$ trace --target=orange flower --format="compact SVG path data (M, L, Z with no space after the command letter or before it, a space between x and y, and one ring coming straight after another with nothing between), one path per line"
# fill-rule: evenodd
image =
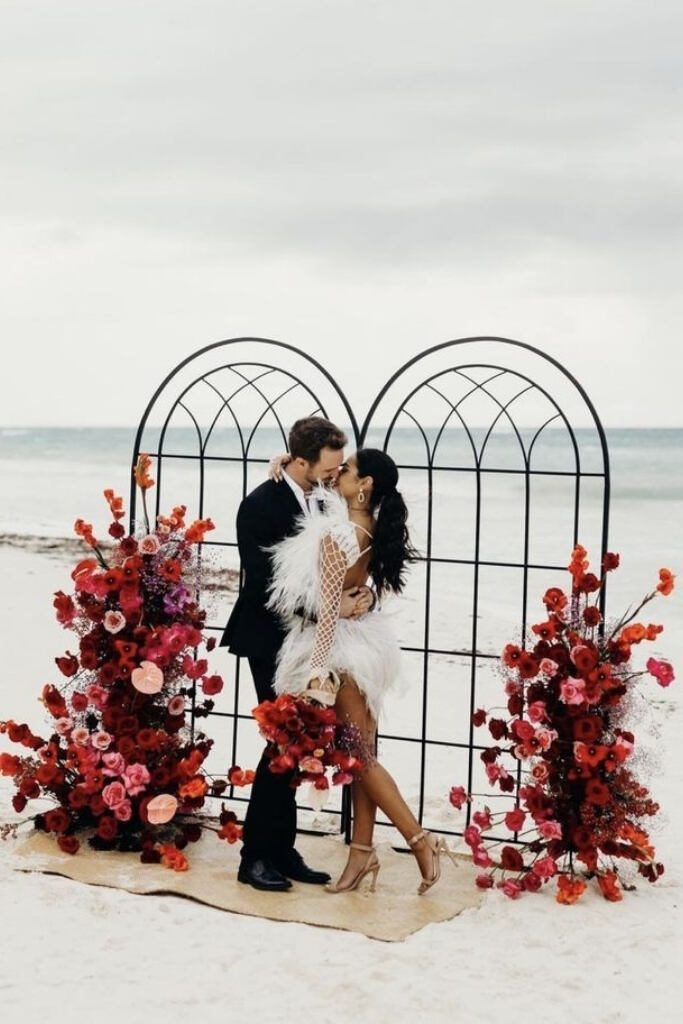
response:
M242 838L242 827L238 825L233 821L229 821L223 824L217 834L219 838L227 840L227 842L232 844Z
M97 541L92 532L92 524L88 524L84 520L79 518L74 522L74 531L77 535L82 537L87 544L92 547L97 547Z
M669 569L665 568L661 568L659 571L660 582L655 589L664 596L668 596L674 589L674 581L675 577Z
M157 524L170 528L169 530L184 528L185 524L184 517L188 508L184 504L173 508L172 513L168 518L161 515L157 516Z
M210 518L208 519L199 519L194 521L187 529L185 533L185 540L189 543L199 543L203 541L205 534L211 530L215 529L215 525Z
M227 778L231 785L240 787L252 784L256 775L253 770L243 770L237 764L229 769Z
M575 585L589 567L589 562L586 557L587 553L586 549L581 545L577 543L572 552L571 559L568 570L573 577Z
M605 899L612 902L622 901L622 893L619 887L616 873L612 872L608 872L603 875L597 875L597 881L599 886Z
M151 463L150 455L140 452L136 465L133 470L136 484L143 491L150 488L154 485L154 481L149 475L149 470Z
M196 799L204 796L208 790L208 786L205 780L200 776L195 776L186 783L179 787L178 794L183 799Z
M123 508L123 498L115 495L114 491L111 489L105 489L103 494L110 508L113 518L117 521L121 519L125 516L125 512Z
M556 901L561 904L568 905L574 904L581 896L586 888L586 883L579 879L570 877L566 875L562 875L558 876Z
M172 844L159 844L158 849L161 856L161 863L165 866L179 872L188 870L188 862L184 855Z

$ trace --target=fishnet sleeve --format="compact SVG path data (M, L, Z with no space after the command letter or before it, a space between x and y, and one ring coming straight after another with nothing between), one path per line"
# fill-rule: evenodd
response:
M309 679L317 677L325 679L328 673L328 659L333 643L337 625L347 563L346 553L331 533L326 533L322 538L320 556L320 591L318 607L318 617L310 666Z

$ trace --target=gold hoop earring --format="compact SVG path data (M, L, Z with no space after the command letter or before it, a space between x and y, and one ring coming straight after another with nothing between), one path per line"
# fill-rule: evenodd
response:
M366 500L364 491L362 490L361 489L358 495L358 499L359 504L363 504Z

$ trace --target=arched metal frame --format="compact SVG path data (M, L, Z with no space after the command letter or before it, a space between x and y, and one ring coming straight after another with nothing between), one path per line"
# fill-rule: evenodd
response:
M482 337L448 341L430 348L407 362L388 380L375 399L360 429L348 399L322 364L290 344L267 339L239 338L214 343L192 354L171 371L155 391L141 419L135 439L132 464L136 462L147 422L160 397L181 371L214 349L229 352L232 345L250 343L299 356L332 390L346 414L356 446L364 445L380 408L416 365L450 349L455 357L462 347L486 341L527 352L553 366L580 396L598 436L603 466L597 473L582 467L581 450L572 421L547 389L513 367L481 361L441 368L405 391L393 410L388 427L382 424L383 438L378 445L389 451L400 417L406 417L425 446L423 463L398 463L400 470L422 470L427 476L427 533L426 537L424 614L421 646L404 646L403 650L422 657L422 710L418 736L380 734L378 738L420 744L419 819L424 813L426 756L430 746L466 748L468 755L468 789L472 788L474 757L483 748L476 744L471 722L467 745L430 738L427 728L429 700L429 655L456 655L469 661L470 713L476 708L478 668L484 660L498 657L478 650L479 572L484 565L521 569L523 575L520 625L523 636L528 622L527 607L530 569L564 571L565 565L529 563L530 491L533 476L566 477L574 480L573 515L573 543L578 542L582 479L599 478L603 483L601 555L607 550L610 494L609 457L605 433L594 406L578 381L555 359L528 344L504 338ZM310 403L300 414L330 416L313 386L277 364L275 354L271 363L258 360L225 361L192 379L173 401L161 427L157 450L148 453L156 460L157 484L155 514L159 514L163 459L191 459L199 461L199 516L204 514L204 469L206 461L242 462L242 495L246 493L248 464L265 461L249 454L259 426L269 414L274 417L286 449L288 432L277 411L278 402L298 388ZM521 562L484 561L481 557L482 478L489 473L515 474L524 478L524 548ZM433 479L436 471L475 474L474 547L471 558L444 558L433 555ZM430 646L431 569L437 564L467 565L473 569L471 641L467 650L444 650ZM533 451L547 426L560 422L569 437L574 463L572 470L532 468ZM497 424L504 421L517 440L523 456L522 468L484 466L486 448ZM540 394L554 411L537 427L527 447L514 417L514 403L528 393ZM198 454L190 455L164 451L169 423L176 410L183 409L196 431ZM467 398L477 393L485 395L498 409L479 447L460 408ZM435 461L440 442L453 422L463 431L472 454L472 465L446 465ZM445 404L447 412L431 445L425 427L408 407L412 400L427 390ZM208 456L205 449L223 412L230 416L240 442L240 456ZM220 405L205 433L184 399L197 385L213 389ZM252 388L265 406L248 434L230 405L236 397ZM237 658L233 711L212 713L232 720L231 764L235 762L239 721L249 717L239 713L240 662ZM503 403L489 387L504 378L519 380L521 389ZM264 382L275 372L285 378L286 389L270 400L263 390ZM234 391L225 395L214 376L229 369L236 379ZM350 802L345 792L340 815L340 829L349 837L351 820ZM446 386L454 377L465 384L465 391L456 402L447 396ZM131 525L135 521L136 493L134 482L131 487ZM203 546L236 547L236 542L205 541ZM224 796L237 802L246 799L231 789ZM225 623L208 627L219 632ZM195 700L191 701L193 732ZM600 594L604 611L605 593Z

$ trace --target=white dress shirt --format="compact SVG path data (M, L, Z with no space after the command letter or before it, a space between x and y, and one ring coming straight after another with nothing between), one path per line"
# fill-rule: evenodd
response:
M307 496L302 487L287 473L286 468L283 471L283 478L291 488L303 512L307 515L319 515L320 513L315 489L311 490Z

